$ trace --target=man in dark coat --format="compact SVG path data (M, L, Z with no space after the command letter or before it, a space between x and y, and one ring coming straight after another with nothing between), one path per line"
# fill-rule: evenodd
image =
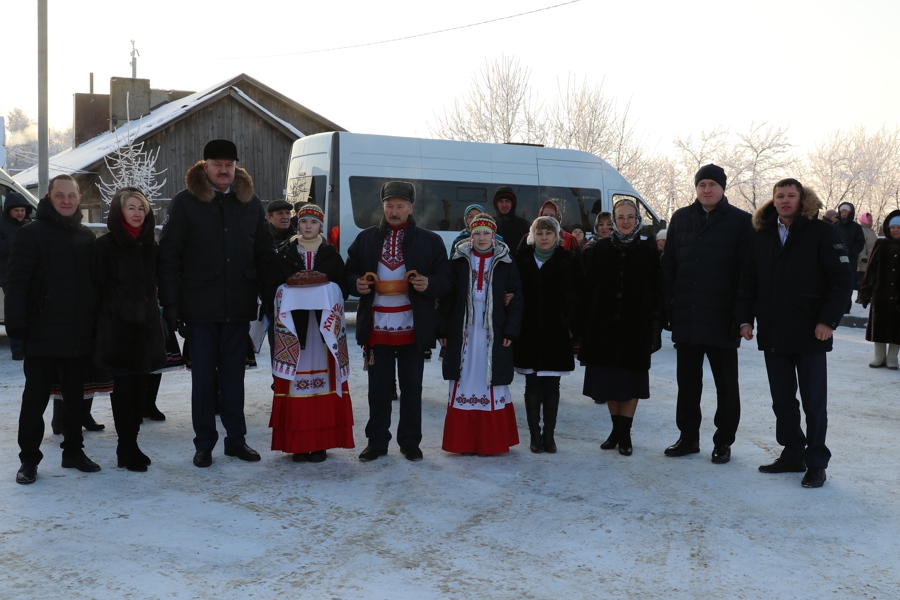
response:
M274 239L276 248L280 248L284 243L288 241L296 234L297 230L293 222L291 213L293 208L290 203L279 199L269 203L266 209L266 219L268 223L270 233Z
M832 350L834 328L838 326L852 291L851 264L844 245L834 228L815 217L821 205L815 193L806 189L796 179L785 179L774 185L772 199L754 213L755 243L748 293L743 292L740 313L742 336L748 340L752 339L752 323L754 316L758 324L758 347L764 354L776 423L776 440L784 447L779 459L758 469L765 473L806 472L801 485L810 488L821 487L826 479L825 472L831 454L825 444L827 421L827 372L826 353ZM803 434L797 393L798 387L808 430Z
M15 235L18 231L27 221L32 211L32 207L25 197L15 192L11 192L7 196L3 208L3 214L0 220L0 287L6 294L7 268ZM10 348L13 360L23 360L24 356L21 341L9 336Z
M451 291L450 268L444 243L436 233L417 227L412 217L416 194L414 184L393 180L382 185L381 196L384 218L378 226L367 228L359 234L349 248L346 266L348 286L353 294L360 296L356 330L357 342L363 347L369 380L368 398L370 417L365 430L368 444L359 457L362 462L372 461L387 454L390 439L391 399L396 364L400 390L400 418L397 430L397 441L404 456L411 461L421 460L421 404L424 351L435 347L437 323L435 301ZM399 289L389 291L390 285Z
M749 214L729 204L724 194L727 179L724 170L716 165L710 164L700 168L695 176L697 198L692 205L677 210L672 217L661 262L661 273L664 308L677 354L677 378L678 388L676 422L681 434L679 440L665 450L665 455L677 457L699 452L699 433L702 416L700 408L702 389L704 355L708 360L717 388L717 404L712 462L720 464L728 463L740 418L737 349L740 343L740 324L736 316L737 295L748 272L752 231Z
M849 202L842 202L837 209L838 217L834 224L840 235L842 240L847 248L850 264L854 266L854 270L857 264L859 256L864 250L866 243L866 237L862 227L855 220L855 206ZM857 282L854 280L854 289L858 288ZM845 309L849 313L850 306L849 303Z
M495 193L493 203L496 211L497 233L512 251L516 251L520 243L529 232L531 224L528 220L516 214L517 204L517 196L510 186L501 186Z
M21 465L16 478L17 483L30 484L36 480L37 466L43 457L39 448L44 434L44 415L48 402L54 377L58 376L66 409L65 413L62 467L88 472L100 471L100 467L86 456L83 450L82 417L84 410L83 385L93 352L95 291L91 281L90 264L93 233L81 224L82 214L79 208L81 197L78 185L70 175L59 175L50 181L48 195L39 202L36 221L25 226L16 234L9 263L5 306L6 328L10 335L23 341L25 382L20 413L18 437Z
M274 254L274 247L260 199L255 195L251 175L236 165L238 159L236 146L228 140L213 140L204 147L204 160L193 165L185 175L185 188L172 199L159 244L159 296L164 318L172 331L182 322L186 325L192 364L192 410L195 450L194 465L207 468L212 462L211 453L218 439L216 427L216 395L220 398L221 421L226 430L224 454L252 462L260 460L259 454L245 443L246 425L244 415L244 375L249 323L257 318L259 293Z

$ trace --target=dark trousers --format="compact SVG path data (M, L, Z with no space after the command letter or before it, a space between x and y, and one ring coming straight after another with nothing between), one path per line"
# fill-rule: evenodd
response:
M90 356L82 357L25 357L24 364L25 382L19 419L18 442L21 450L19 456L23 464L38 465L44 456L39 448L44 435L44 413L48 404L54 376L58 376L62 395L66 408L64 419L64 440L61 445L63 456L77 456L83 452L82 420L84 413L84 382L90 363Z
M244 414L244 379L248 340L249 322L192 323L188 324L192 377L192 420L195 433L194 443L196 450L213 450L218 439L216 423L216 401L218 396L221 420L226 432L225 447L231 449L245 445L246 426Z
M391 439L390 427L391 421L393 382L396 368L400 391L399 395L400 411L397 433L397 441L400 447L419 446L422 438L421 428L422 412L422 382L424 367L424 355L416 344L398 346L376 345L372 348L374 363L368 366L369 389L368 396L370 415L365 431L370 446L386 450Z
M776 441L784 447L781 457L787 460L804 460L809 468L827 468L831 453L825 444L827 425L827 366L825 353L803 354L781 354L765 352L765 361L776 421ZM806 417L806 435L801 428L800 401ZM799 386L801 401L796 400Z
M114 386L111 395L111 404L115 426L118 438L118 454L132 450L135 446L140 427L145 399L147 395L150 376L146 374L126 374L114 377Z
M716 347L701 345L680 344L676 345L678 392L677 396L676 423L683 438L690 440L699 440L699 432L702 419L701 402L703 383L703 364L704 356L708 359L716 387L717 395L717 407L714 419L716 430L712 441L717 445L732 445L734 441L740 418L740 398L738 382L738 370L737 349Z

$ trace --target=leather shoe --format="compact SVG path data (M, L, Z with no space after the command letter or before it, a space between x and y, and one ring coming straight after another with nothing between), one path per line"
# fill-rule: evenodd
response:
M819 488L823 486L826 479L825 469L819 468L809 468L806 473L801 482L801 485L805 488Z
M723 445L715 445L712 453L711 462L717 464L725 464L729 462L731 457L730 445L721 444Z
M361 452L359 456L359 460L363 462L368 462L373 461L387 454L387 449L381 449L373 447L369 445Z
M210 450L197 450L193 458L193 464L197 467L202 468L206 468L212 465L212 456Z
M782 473L801 473L806 471L805 460L789 460L781 458L777 458L773 463L759 466L758 470L763 473L775 474Z
M233 448L225 448L224 453L226 456L235 457L248 462L256 462L261 460L261 456L254 449L250 448L246 443L241 446Z
M418 446L406 446L399 449L406 459L410 461L419 461L423 459L423 454Z
M68 457L64 456L60 465L64 468L74 468L82 472L90 473L100 471L101 469L99 465L89 459L85 454L81 453L80 455Z
M686 455L700 452L699 444L699 440L690 440L680 437L676 443L665 449L664 454L671 457L681 457Z
M16 482L19 484L27 485L35 482L37 474L37 465L21 464L16 476Z
M327 456L326 450L322 450L313 452L307 454L307 461L311 463L320 463L326 460Z

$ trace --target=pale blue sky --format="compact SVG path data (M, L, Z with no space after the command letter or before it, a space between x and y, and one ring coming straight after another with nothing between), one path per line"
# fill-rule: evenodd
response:
M520 17L409 40L345 50L299 54L308 51L390 39L480 22L559 4L567 0L459 0L442 4L407 0L307 2L260 0L251 3L117 2L98 0L88 4L50 0L50 121L55 128L71 122L72 93L88 91L89 72L95 72L95 92L106 93L110 76L130 76L130 40L135 39L139 52L138 77L149 78L153 87L199 90L244 72L354 132L428 136L433 117L469 89L472 76L488 61L505 54L517 58L532 71L532 82L547 102L570 75L598 84L622 103L631 100L631 114L651 148L667 151L672 137L722 125L745 129L753 119L787 127L792 142L805 147L838 128L900 126L900 87L894 62L900 55L900 2L865 0L854 2L789 0L734 2L686 0L675 2L585 0ZM0 92L0 115L18 106L36 118L36 1L23 2L13 27L5 17L4 40L7 72L12 74Z

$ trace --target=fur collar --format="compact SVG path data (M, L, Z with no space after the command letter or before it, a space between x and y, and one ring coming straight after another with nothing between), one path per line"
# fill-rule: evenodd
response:
M823 206L815 191L810 188L805 188L806 195L801 207L801 216L811 220L816 220L819 211ZM755 230L762 230L765 226L766 222L773 218L777 214L775 209L773 200L769 200L758 208L754 213L752 219L753 226Z
M187 190L201 202L210 202L215 196L216 190L209 181L204 170L204 161L200 160L189 168L185 175L184 181ZM239 202L246 204L253 198L254 194L253 182L251 176L242 167L235 167L235 180L231 187L231 191Z

